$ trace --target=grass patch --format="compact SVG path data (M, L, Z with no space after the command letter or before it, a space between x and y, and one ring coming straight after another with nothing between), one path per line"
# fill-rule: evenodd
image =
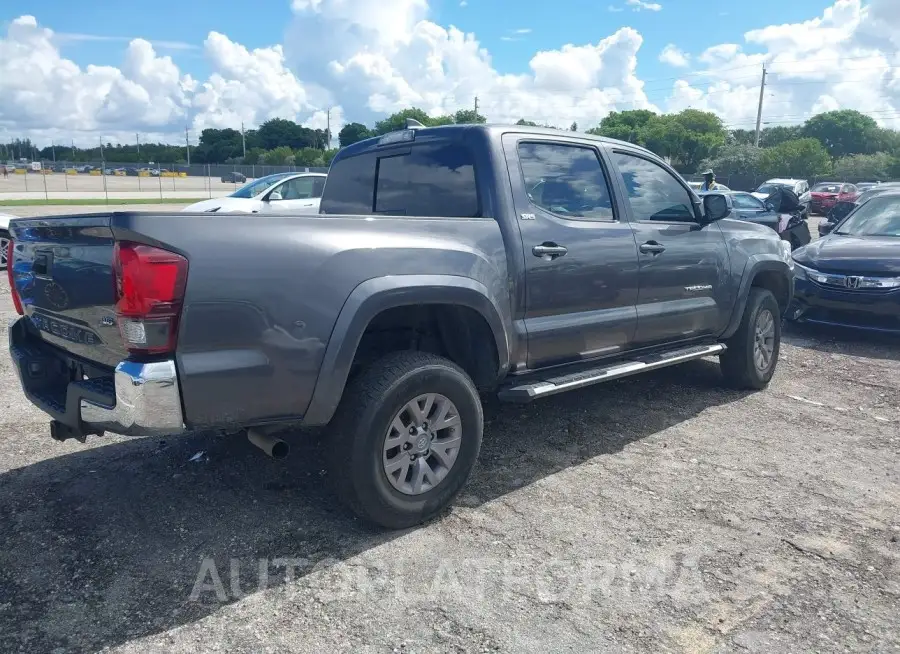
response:
M106 205L165 204L189 204L209 199L208 197L198 198L167 198L111 199L107 202L106 198L86 199L82 198L76 199L12 199L8 200L0 199L0 207L39 206L83 206Z

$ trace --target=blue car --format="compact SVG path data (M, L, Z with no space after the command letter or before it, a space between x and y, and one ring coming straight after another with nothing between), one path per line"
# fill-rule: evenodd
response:
M789 320L900 334L900 189L892 192L877 195L855 209L824 237L794 252L794 299L786 315Z

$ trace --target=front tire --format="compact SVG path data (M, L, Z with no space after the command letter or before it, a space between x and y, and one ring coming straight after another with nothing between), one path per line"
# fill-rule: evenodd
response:
M774 295L768 290L755 287L751 289L739 328L727 342L728 349L720 356L720 363L724 378L730 385L740 389L759 390L766 388L774 374L780 349L781 328L782 324L780 310Z
M332 422L330 435L324 446L328 449L329 473L339 497L360 517L384 527L399 529L422 523L447 507L465 484L479 453L483 430L483 413L477 389L465 372L449 360L425 352L405 351L390 354L369 367L348 385Z

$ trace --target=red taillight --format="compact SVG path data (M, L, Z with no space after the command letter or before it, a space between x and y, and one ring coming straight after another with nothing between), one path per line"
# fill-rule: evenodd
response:
M184 296L188 267L188 261L181 255L151 246L125 241L116 243L114 253L114 266L116 286L116 312L118 324L127 349L134 354L155 354L175 351L178 324Z
M11 295L15 309L19 315L23 315L23 309L20 298L15 285L13 266L14 243L11 238L8 243L7 262L7 272Z

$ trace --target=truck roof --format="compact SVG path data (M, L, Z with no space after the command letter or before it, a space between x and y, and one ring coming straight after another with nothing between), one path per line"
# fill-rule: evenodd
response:
M491 139L499 138L507 133L530 134L563 138L572 138L583 141L593 141L606 144L626 146L656 157L654 153L641 146L615 139L579 132L543 127L537 127L509 124L455 124L431 127L413 127L397 130L357 142L342 149L335 158L342 158L366 151L387 136L414 130L417 138L441 136L451 139L466 132L477 131L486 132Z

